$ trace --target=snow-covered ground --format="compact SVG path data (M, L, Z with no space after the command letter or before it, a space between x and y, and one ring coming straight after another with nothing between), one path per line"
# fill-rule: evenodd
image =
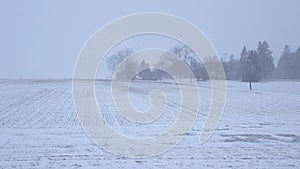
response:
M105 151L90 140L80 127L74 108L72 97L72 88L71 81L59 81L1 80L0 85L0 168L165 168L281 168L300 168L300 82L277 81L256 83L253 85L254 91L249 91L247 83L227 81L227 94L225 110L221 122L211 138L204 144L199 144L199 135L208 111L211 99L210 94L210 82L199 82L199 91L201 102L199 115L196 122L187 137L170 151L150 158L136 159L118 156ZM154 136L168 129L176 119L177 113L180 107L179 91L175 84L142 82L132 83L130 97L132 104L141 110L146 110L150 105L147 93L153 89L159 88L165 91L168 99L166 108L160 118L150 124L138 125L127 120L118 114L111 99L109 82L97 81L96 88L98 103L108 124L116 131L132 137L141 137Z

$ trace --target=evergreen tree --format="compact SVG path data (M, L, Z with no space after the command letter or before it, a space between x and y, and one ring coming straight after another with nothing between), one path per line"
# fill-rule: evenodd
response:
M258 82L261 78L261 68L259 62L259 56L257 52L253 50L249 52L247 57L243 62L244 71L242 73L242 81L245 82Z
M232 56L231 54L230 59L227 63L223 64L226 76L226 79L231 80L236 80L240 79L240 61L235 59L233 55Z
M243 79L244 74L246 73L243 73L247 71L246 68L246 64L248 60L249 55L247 50L246 46L244 46L242 52L241 51L240 64L240 70L241 78Z
M247 55L248 54L246 46L244 46L242 51L241 54L241 59Z
M142 61L139 66L139 70L142 71L148 69L150 69L150 64L146 62L144 61L146 60L142 60Z
M276 74L277 79L278 78L287 79L300 79L300 66L299 68L300 62L300 46L295 52L291 52L290 47L287 45L286 45L283 50L281 57L278 63Z
M292 74L290 59L291 61L291 52L290 47L289 45L285 45L285 46L282 53L280 58L278 62L276 73L276 77L279 78L291 78Z
M271 76L273 71L274 71L274 65L273 61L272 52L269 48L269 46L267 42L265 41L263 42L259 42L257 50L258 58L259 58L258 60L261 70L261 77L262 79L266 79Z
M300 65L299 67L300 63L300 47L293 53L292 58L292 67L293 75L294 75L293 77L297 79L300 79Z
M150 79L151 73L150 66L151 65L143 60L140 64L139 67L139 74L138 72L139 77L143 79L144 80Z
M193 66L191 69L194 75L197 80L198 81L203 80L201 81L205 81L209 79L208 76L208 74L205 67L204 66L204 65L199 62L194 62L194 64L192 64Z
M261 78L261 68L259 62L259 57L258 53L254 50L247 52L247 54L241 58L242 76L242 81L245 82L249 82L250 86L250 90L252 90L252 82L258 82Z

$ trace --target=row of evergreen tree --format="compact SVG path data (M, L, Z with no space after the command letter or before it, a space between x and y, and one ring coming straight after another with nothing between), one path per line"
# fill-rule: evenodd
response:
M247 50L245 45L241 53L241 56L239 60L234 59L233 55L230 56L230 60L227 62L223 62L223 66L226 74L226 78L230 80L237 80L241 79L242 81L249 82L256 82L261 80L274 79L300 79L300 47L294 52L291 51L289 46L287 44L284 48L276 68L275 68L271 49L266 41L262 42L259 42L256 50Z
M289 46L287 44L284 48L283 52L282 52L280 60L279 60L276 72L275 71L276 78L287 79L300 79L300 47L295 51L291 51Z

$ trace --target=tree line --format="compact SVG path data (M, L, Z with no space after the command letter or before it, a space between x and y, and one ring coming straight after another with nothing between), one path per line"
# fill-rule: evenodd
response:
M235 59L233 55L231 55L229 61L222 61L223 66L227 81L228 80L240 80L244 82L257 82L261 80L278 79L300 79L300 46L296 51L292 51L288 45L285 46L282 52L279 60L277 66L274 65L273 56L268 42L264 41L263 42L259 41L258 44L257 49L247 50L246 46L243 47L239 59ZM189 67L197 80L208 80L208 73L204 65L214 64L218 60L217 56L206 57L201 61L196 55L194 51L185 45L179 45L169 49L169 52L166 52L157 63L156 67L164 68L164 70L175 72L175 76L179 78L191 78L189 74L182 69L184 63ZM171 78L166 72L160 70L152 69L149 63L146 63L144 60L140 61L133 59L127 59L125 64L117 71L116 76L121 79L132 77L147 80L160 80L164 78ZM133 54L133 50L126 47L125 49L117 52L107 59L107 67L112 71L116 71L116 69L121 62L130 55ZM170 57L170 52L179 58L180 59L174 59L174 57ZM209 74L212 75L216 73L216 79L218 72L210 72ZM141 73L134 74L139 71ZM184 62L179 62L180 60Z
M261 80L278 79L300 79L300 47L295 51L291 51L289 45L285 46L281 54L280 58L276 67L275 67L272 54L272 51L266 41L262 42L259 42L256 50L247 50L245 45L241 53L241 56L239 60L235 59L231 56L229 62L223 62L223 66L225 70L227 79L232 80L241 80L245 82L257 82Z
M115 72L115 78L120 79L127 79L129 78L145 80L157 80L168 79L173 78L166 72L172 72L174 76L180 79L192 78L190 73L186 69L186 65L198 80L207 80L208 76L204 66L195 56L195 53L188 46L184 45L179 45L170 49L169 52L165 52L160 58L157 62L154 67L158 67L161 69L155 69L151 68L150 64L144 60L140 61L136 58L128 56L133 55L133 50L129 48L126 48L123 50L118 51L109 57L107 61L107 68L113 72Z

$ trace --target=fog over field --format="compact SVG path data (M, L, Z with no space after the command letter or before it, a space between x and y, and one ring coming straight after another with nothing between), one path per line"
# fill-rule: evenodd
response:
M300 169L300 21L300 1L237 0L219 1L214 0L192 1L174 0L131 1L113 0L105 2L93 0L89 1L54 0L36 1L2 0L0 7L0 169L77 168L123 169L155 168L162 169L221 168Z

